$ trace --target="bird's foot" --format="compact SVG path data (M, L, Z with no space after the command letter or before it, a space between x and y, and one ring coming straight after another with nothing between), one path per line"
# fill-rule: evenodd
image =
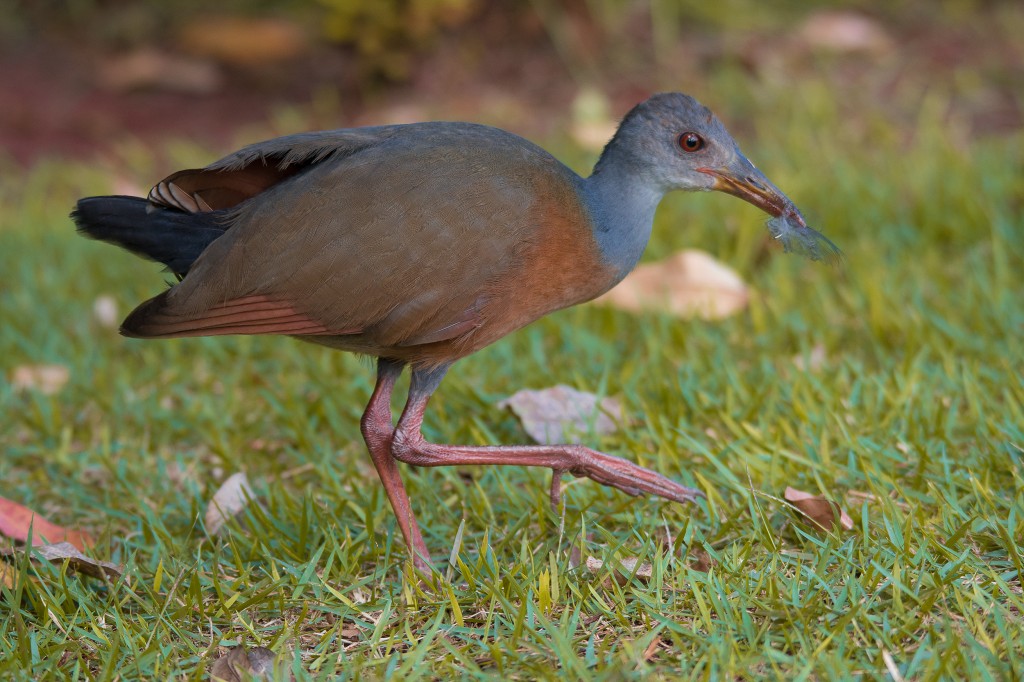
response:
M575 476L589 478L601 484L616 488L631 495L651 494L678 502L693 502L706 496L702 491L684 486L658 473L640 466L630 461L585 448L580 448L576 455L577 463L567 470Z

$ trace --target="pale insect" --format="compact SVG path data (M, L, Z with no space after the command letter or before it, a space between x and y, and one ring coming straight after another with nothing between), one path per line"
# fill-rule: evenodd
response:
M819 232L807 226L799 212L794 210L772 218L766 222L766 226L774 239L781 241L785 252L792 252L815 261L824 261L832 266L841 263L843 258L840 249L830 240Z

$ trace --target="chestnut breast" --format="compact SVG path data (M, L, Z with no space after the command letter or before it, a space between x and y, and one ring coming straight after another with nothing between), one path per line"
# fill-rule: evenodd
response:
M432 344L416 349L417 356L402 359L431 362L463 357L552 312L595 298L606 291L619 279L618 272L602 258L591 227L591 222L575 185L560 177L553 177L533 188L534 203L527 219L532 227L531 237L518 245L502 274L491 282L484 292L480 326L465 335L440 344Z

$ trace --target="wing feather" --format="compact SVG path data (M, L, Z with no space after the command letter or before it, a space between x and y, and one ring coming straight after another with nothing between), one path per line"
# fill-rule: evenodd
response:
M162 303L136 331L149 335L259 333L358 336L358 349L386 349L436 343L468 335L486 322L480 314L492 292L505 291L519 270L526 247L544 240L534 204L553 184L565 188L564 197L571 200L578 177L537 146L509 133L477 125L436 123L291 136L248 147L203 169L174 174L154 189L154 201L168 202L180 209L232 206L229 230L199 257L185 279L168 292Z

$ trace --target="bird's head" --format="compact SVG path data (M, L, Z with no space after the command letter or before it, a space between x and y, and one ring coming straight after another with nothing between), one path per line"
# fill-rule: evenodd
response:
M773 236L783 241L787 250L794 250L817 260L838 258L839 252L835 245L809 227L797 206L743 155L735 141L715 115L693 98L681 93L662 93L654 96L634 107L623 120L594 171L599 173L607 157L618 157L662 192L673 190L703 191L716 190L741 198L772 216L768 224Z

